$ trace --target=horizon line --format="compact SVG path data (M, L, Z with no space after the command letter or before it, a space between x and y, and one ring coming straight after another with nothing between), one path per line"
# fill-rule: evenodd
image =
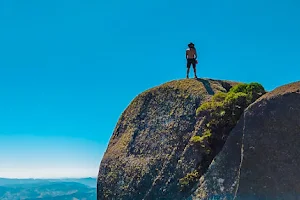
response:
M49 180L62 179L86 179L88 178L97 179L97 176L88 176L84 177L0 177L0 179L17 179L19 180L30 179L38 180L49 179L47 180L51 179Z

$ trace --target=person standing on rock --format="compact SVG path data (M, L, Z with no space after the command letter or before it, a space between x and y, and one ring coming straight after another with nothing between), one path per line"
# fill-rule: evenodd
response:
M194 75L195 79L197 79L196 70L197 58L197 54L195 46L193 43L189 43L191 44L188 44L188 48L189 47L186 51L187 67L187 74L186 78L189 78L189 73L191 65L193 66L194 71Z

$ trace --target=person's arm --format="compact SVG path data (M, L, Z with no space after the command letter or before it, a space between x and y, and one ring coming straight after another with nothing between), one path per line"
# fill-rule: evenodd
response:
M186 60L188 57L188 50L186 50Z
M197 53L196 49L194 49L195 51L195 59L197 59Z

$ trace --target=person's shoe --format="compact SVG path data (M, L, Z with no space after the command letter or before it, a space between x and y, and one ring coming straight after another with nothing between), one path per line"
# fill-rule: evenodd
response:
M198 77L196 76L193 78L198 79Z
M186 79L189 79L189 76L186 76Z

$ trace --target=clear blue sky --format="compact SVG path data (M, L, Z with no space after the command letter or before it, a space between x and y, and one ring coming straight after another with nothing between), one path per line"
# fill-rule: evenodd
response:
M255 81L263 84L266 89L270 90L280 85L299 80L300 68L300 2L296 0L229 0L225 1L189 0L188 4L181 0L153 0L149 1L133 0L42 0L1 0L0 6L0 176L29 176L49 177L66 176L96 176L100 161L119 116L134 97L144 90L171 80L185 78L185 49L190 41L195 43L199 55L198 76L219 79L226 79L247 82Z

